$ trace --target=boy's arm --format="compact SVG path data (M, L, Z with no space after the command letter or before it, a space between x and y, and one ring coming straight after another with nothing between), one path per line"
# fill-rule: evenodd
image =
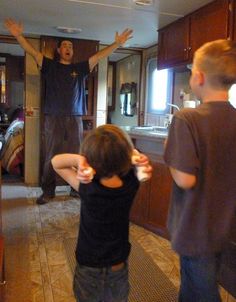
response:
M77 191L79 187L80 181L78 178L78 171L81 169L86 169L87 165L86 159L78 154L61 154L54 156L51 161L53 167L57 174L60 176Z
M33 57L37 64L40 68L42 67L43 55L42 53L38 51L24 38L23 33L23 25L20 23L18 23L12 19L7 19L4 21L4 25L8 30L11 34L13 36L14 36L20 45L25 51L27 53Z
M194 187L196 183L196 177L195 175L186 173L178 170L172 167L169 167L170 171L171 174L176 184L181 188L185 190L186 190L190 189Z
M106 47L100 51L96 53L96 54L89 58L89 65L90 71L92 71L94 67L98 64L99 60L104 58L107 57L118 48L124 44L128 39L132 38L132 34L133 30L129 29L125 29L120 35L116 31L115 39L114 43Z

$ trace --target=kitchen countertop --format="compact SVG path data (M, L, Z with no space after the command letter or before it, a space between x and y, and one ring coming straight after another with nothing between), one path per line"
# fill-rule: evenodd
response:
M168 129L163 127L151 126L120 126L121 129L125 131L131 136L133 137L138 136L138 137L140 136L156 140L162 140L167 138L168 136Z

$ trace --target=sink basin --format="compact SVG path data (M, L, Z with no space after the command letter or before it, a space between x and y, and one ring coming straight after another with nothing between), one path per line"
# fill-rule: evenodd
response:
M153 126L153 130L157 132L168 132L168 128L167 127L157 126Z
M138 131L142 132L144 131L149 135L161 136L166 137L168 136L168 128L159 126L136 126L132 127L133 132L134 131Z
M167 137L168 135L168 131L167 130L165 131L151 131L147 133L149 134L159 136Z
M148 131L153 130L153 126L134 126L133 129L136 130L147 130Z

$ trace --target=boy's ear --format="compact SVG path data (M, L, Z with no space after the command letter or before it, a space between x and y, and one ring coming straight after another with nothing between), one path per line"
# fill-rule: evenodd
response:
M205 80L205 74L201 71L197 70L199 71L196 71L196 73L198 84L202 86L205 82L206 78Z

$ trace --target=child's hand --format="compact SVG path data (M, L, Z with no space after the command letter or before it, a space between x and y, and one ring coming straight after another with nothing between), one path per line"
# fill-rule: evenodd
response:
M134 160L133 164L135 164L135 166L145 166L149 165L149 159L145 154L139 153L139 150L138 152L135 148L133 151L133 156Z
M87 162L86 158L84 156L80 156L79 161L78 167L79 165L79 167L77 171L77 175L76 176L78 180L82 183L90 183L93 178L95 171L89 165Z
M132 163L136 166L137 172L137 176L140 181L145 181L151 178L152 174L152 167L149 162L149 158L145 155L141 153L140 153L135 149L134 149L132 157Z

